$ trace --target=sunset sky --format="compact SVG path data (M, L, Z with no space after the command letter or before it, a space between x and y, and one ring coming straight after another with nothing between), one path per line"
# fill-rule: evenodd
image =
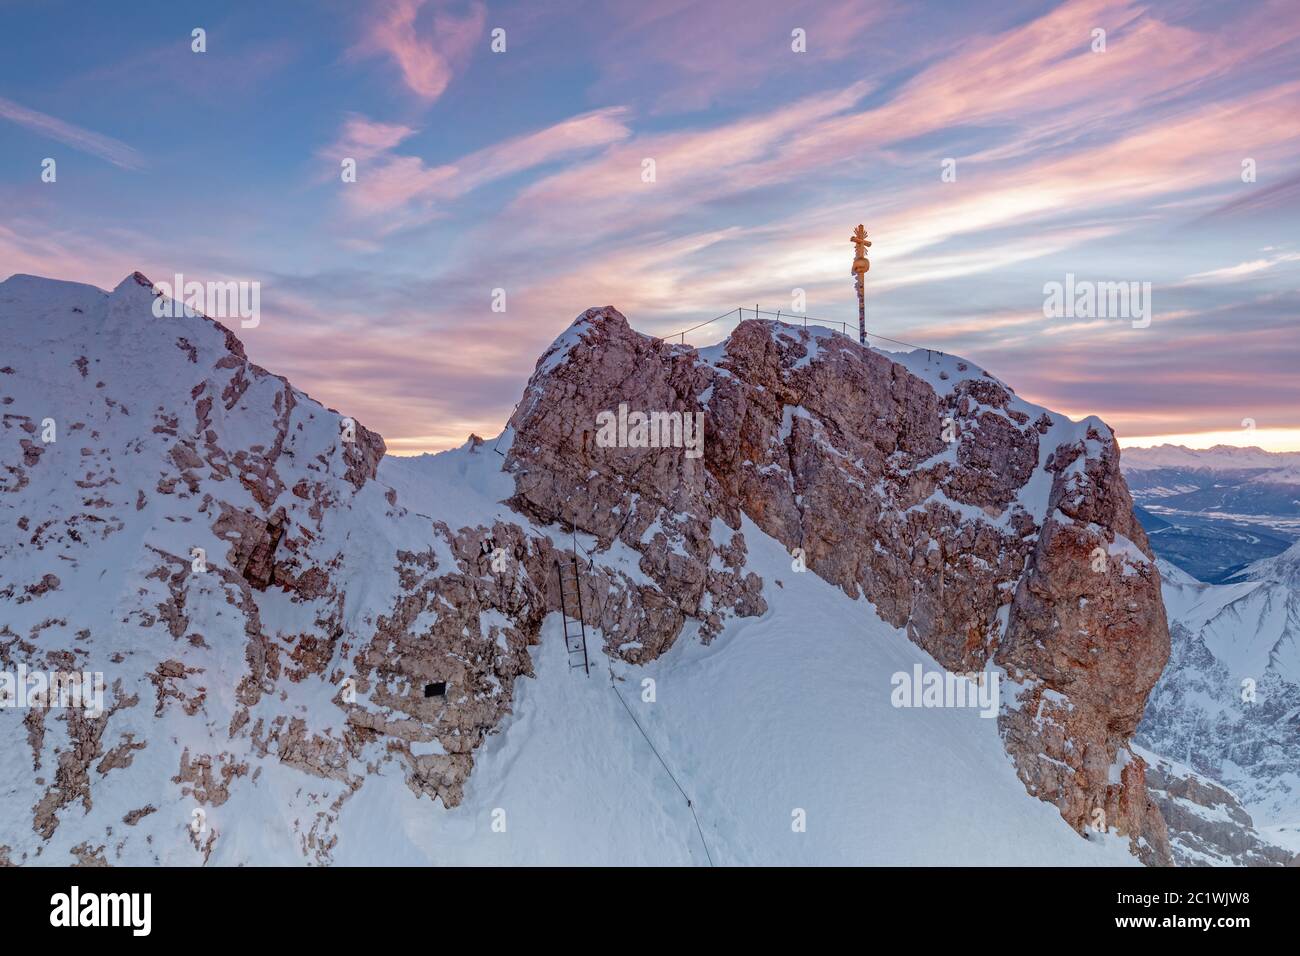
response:
M970 358L1034 401L1076 417L1099 414L1131 445L1165 439L1300 450L1300 3L1285 2L777 2L773 0L554 0L514 3L407 0L250 3L0 1L0 278L25 272L112 287L136 269L151 277L260 281L261 325L237 331L252 359L381 433L398 455L443 448L500 431L540 353L586 307L614 304L638 330L662 336L738 306L791 310L793 289L806 289L808 314L857 323L848 236L859 221L870 230L869 329ZM1152 283L1153 315L1146 329L1121 318L1044 318L1044 285L1076 279ZM723 322L687 339L705 345L728 332ZM357 159L357 183L342 182L340 161ZM44 158L57 159L57 182L41 182ZM206 30L207 53L191 52L193 29ZM495 288L506 290L506 312L491 311ZM955 159L956 181L941 181L944 160ZM792 51L794 30L806 34L806 53ZM495 29L505 30L505 52L492 52ZM1253 160L1257 180L1243 182L1243 161Z

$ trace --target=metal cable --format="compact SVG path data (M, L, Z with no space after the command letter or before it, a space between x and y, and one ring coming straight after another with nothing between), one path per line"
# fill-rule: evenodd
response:
M614 684L611 669L611 689L620 702L656 756L668 775L684 798L695 822L710 867L714 866L710 851L692 801L673 773L660 753Z

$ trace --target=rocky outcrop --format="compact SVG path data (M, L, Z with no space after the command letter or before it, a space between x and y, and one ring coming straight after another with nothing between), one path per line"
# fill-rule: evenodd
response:
M1127 747L1143 715L1146 700L1169 656L1169 638L1157 571L1143 531L1137 523L1118 466L1118 450L1112 439L1091 428L1084 441L1057 447L1046 462L1054 477L1045 520L1025 573L1017 585L999 658L1015 678L1027 677L1031 685L1002 720L1008 746L1028 787L1061 807L1064 817L1077 825L1102 810L1101 819L1132 835L1148 863L1170 859L1164 828L1144 785L1145 763ZM1099 450L1094 458L1085 453L1089 442Z
M910 354L909 365L838 335L757 321L743 321L723 345L701 352L638 335L609 307L586 312L542 359L511 422L513 441L506 466L516 480L515 508L541 522L556 521L595 537L603 549L618 543L641 554L640 567L669 599L668 614L646 630L617 635L650 657L671 645L686 617L700 618L705 639L718 628L717 600L732 614L762 613L757 583L743 574L742 516L788 547L798 561L855 597L861 596L951 671L1003 667L1015 690L999 718L1009 750L1029 791L1056 804L1068 822L1082 832L1102 814L1149 863L1170 861L1163 823L1144 786L1144 763L1127 748L1170 647L1157 575L1145 536L1133 517L1112 434L1096 419L1076 425L1018 400L1004 384L947 356ZM600 438L601 415L619 409L704 418L704 443L698 459L651 436L645 448L632 427L619 448Z
M1174 859L1178 866L1214 866L1218 865L1273 866L1300 865L1300 860L1294 852L1269 842L1255 829L1253 820L1232 791L1167 758L1147 754L1147 785L1167 824Z

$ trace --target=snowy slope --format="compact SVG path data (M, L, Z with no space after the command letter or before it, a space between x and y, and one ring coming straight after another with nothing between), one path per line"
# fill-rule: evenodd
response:
M330 676L300 655L335 630L360 631L398 588L392 550L427 546L428 536L413 525L385 520L390 507L374 481L357 488L348 476L360 463L357 450L340 442L340 417L242 358L242 348L222 327L201 318L153 320L148 283L129 276L111 293L81 285L17 276L0 285L0 405L3 414L0 503L0 662L9 674L18 667L101 672L107 685L104 718L67 710L0 709L0 843L12 860L67 864L73 856L117 863L201 863L214 842L237 859L303 860L314 828L349 789L344 774L308 776L294 766L313 762L312 748L344 724ZM317 536L285 563L321 563L352 583L346 606L338 595L252 589L232 563L268 496ZM193 571L195 547L206 551L207 571ZM46 418L57 428L50 442L41 436Z
M933 660L870 610L811 573L792 573L787 552L746 520L753 567L781 596L763 618L734 620L708 647L690 638L645 667L602 660L589 679L568 673L555 615L534 654L539 664L536 680L524 681L513 714L485 747L462 806L450 811L429 807L401 787L369 787L342 812L341 829L367 833L363 843L340 847L340 864L373 861L372 839L385 859L402 863L706 864L705 842L715 864L784 864L1133 865L1126 842L1115 837L1083 839L1064 825L1054 807L1029 797L1014 773L997 734L996 723L969 709L895 709L889 705L890 676L918 664L936 669ZM417 507L436 508L444 475L458 471L464 450L422 459L388 459L383 474L427 470L431 475L422 497L414 475L403 476ZM695 805L704 842L682 796L616 695L621 695ZM807 832L792 831L792 811L806 810ZM505 810L506 832L492 832L493 810ZM655 681L655 703L642 702L642 681Z

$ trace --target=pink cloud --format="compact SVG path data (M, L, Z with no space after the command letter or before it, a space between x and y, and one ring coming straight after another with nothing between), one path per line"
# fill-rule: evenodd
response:
M815 130L817 122L853 107L870 89L864 81L835 93L814 95L763 115L704 129L639 137L632 142L612 148L593 161L569 167L527 187L514 205L520 211L580 206L584 216L601 218L608 224L626 224L631 207L643 208L656 219L671 217L677 209L720 195L756 185L750 172L784 142ZM645 158L655 162L655 183L643 183L642 171Z
M484 32L486 5L475 0L462 16L449 12L442 2L436 2L430 24L423 31L416 22L429 0L387 0L378 17L369 24L366 36L350 51L353 56L387 56L397 64L407 88L427 101L437 100L447 88L456 70L466 62Z
M401 124L390 124L370 120L358 114L350 114L346 120L337 142L325 152L332 158L352 158L360 161L370 159L392 149L416 132L415 128Z
M443 165L430 166L417 156L394 154L391 150L416 131L403 125L375 123L358 116L348 118L338 142L326 152L333 158L351 156L359 161L358 180L343 193L350 210L359 217L383 217L386 231L420 222L438 214L437 203L454 200L487 183L544 164L576 152L601 147L627 138L631 134L624 121L627 110L612 106L576 116L540 130L507 139Z

